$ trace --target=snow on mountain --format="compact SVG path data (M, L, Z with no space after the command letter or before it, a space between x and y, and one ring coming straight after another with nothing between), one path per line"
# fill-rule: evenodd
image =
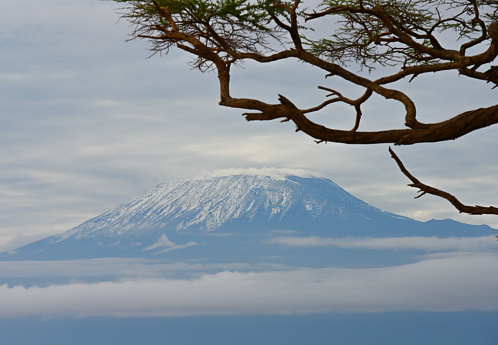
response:
M213 231L232 222L276 225L280 223L291 223L300 218L298 223L333 217L339 219L359 218L364 219L374 216L386 216L387 214L365 203L349 194L330 180L323 178L280 175L232 175L205 177L187 180L177 180L166 182L150 189L129 201L61 235L60 241L74 235L78 238L96 235L116 236L144 231L149 228L160 228L177 231L185 231L190 228L204 231Z
M267 247L252 247L255 236L260 236L260 246L275 231L291 233L295 235L340 237L355 236L425 236L437 234L446 236L468 234L471 226L451 221L431 222L424 223L379 210L356 198L328 179L303 170L297 171L267 169L243 173L236 171L222 171L208 177L169 181L152 188L123 204L59 235L52 236L18 249L18 253L29 253L28 257L34 257L39 254L65 257L82 256L87 257L139 255L143 253L200 253L204 250L211 249L203 254L213 258L214 254L240 255L244 251L266 251ZM230 254L226 251L235 250Z

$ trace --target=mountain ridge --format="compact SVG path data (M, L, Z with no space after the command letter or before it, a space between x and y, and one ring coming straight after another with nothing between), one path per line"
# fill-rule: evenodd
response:
M271 176L238 174L227 176L212 176L168 181L149 189L121 205L83 223L64 235L64 239L76 233L81 237L96 231L95 227L109 229L108 235L115 233L121 235L131 229L139 230L154 225L161 226L178 231L186 230L193 227L202 231L212 231L219 228L228 222L241 219L256 223L258 217L264 222L280 221L293 211L301 216L306 215L310 218L333 214L344 219L357 217L368 219L368 215L388 216L408 220L408 218L382 211L354 197L329 179L313 177L288 176L284 179L277 179Z
M222 252L229 247L242 248L256 236L260 236L260 244L268 240L273 231L291 231L304 236L326 236L331 237L371 236L378 237L403 236L473 236L468 229L478 229L481 233L494 233L493 228L472 226L452 221L419 222L409 218L383 211L368 204L353 196L329 179L308 173L297 175L279 172L268 173L264 172L257 174L231 174L167 181L149 189L126 202L63 233L46 238L19 248L13 256L26 258L41 257L57 258L58 253L65 257L144 256L172 252L193 253L194 247L198 253L209 247ZM227 237L223 241L219 235Z

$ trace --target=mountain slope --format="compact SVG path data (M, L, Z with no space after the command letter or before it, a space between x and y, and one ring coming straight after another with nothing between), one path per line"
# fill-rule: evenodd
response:
M87 237L99 234L110 236L130 235L148 228L161 228L166 230L183 231L189 230L212 231L221 227L246 225L251 226L257 225L265 227L292 224L306 224L306 226L324 219L342 221L357 219L382 218L394 216L372 207L349 194L330 180L317 178L305 178L294 176L289 176L283 179L254 175L238 175L234 176L210 177L187 180L178 180L164 183L151 189L116 208L86 222L64 235L69 236Z
M247 250L248 243L255 243L257 234L259 246L253 250L261 250L261 243L267 243L275 234L284 232L309 236L345 237L350 236L428 236L436 234L440 236L473 236L469 229L480 229L479 235L494 232L490 228L473 226L447 221L421 223L408 218L381 211L352 196L329 179L312 176L278 175L240 175L206 177L188 180L177 180L164 183L148 190L135 198L64 233L47 238L18 249L16 258L75 258L82 257L163 255L176 256L183 254L185 258L207 255L211 258L231 250L238 255Z

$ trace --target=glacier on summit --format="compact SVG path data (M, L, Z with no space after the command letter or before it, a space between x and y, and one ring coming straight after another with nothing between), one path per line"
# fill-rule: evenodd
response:
M400 236L469 236L469 229L479 229L487 234L495 232L492 228L472 226L451 221L418 222L409 218L382 211L354 197L329 179L303 170L297 171L267 169L254 170L244 174L239 171L222 171L212 176L168 181L150 189L128 201L61 234L52 236L18 249L16 257L34 258L38 257L53 258L128 256L134 257L152 255L184 255L183 259L199 255L210 256L249 253L261 251L271 257L272 238L283 233L306 236L348 237L355 236L385 237Z
M303 222L308 226L323 219L338 221L352 219L366 220L378 217L392 217L393 215L381 211L352 196L330 180L324 178L292 176L244 175L227 175L168 181L148 190L127 202L84 223L68 232L60 235L60 241L72 236L79 238L101 235L111 236L129 235L142 232L152 228L160 228L170 231L185 231L193 229L208 232L224 227L241 224L263 226L278 226L290 224L291 228Z

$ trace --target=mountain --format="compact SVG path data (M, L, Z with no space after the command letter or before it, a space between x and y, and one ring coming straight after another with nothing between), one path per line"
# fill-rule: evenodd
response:
M242 259L255 262L263 259L292 256L286 247L275 245L274 239L286 235L324 238L434 236L442 237L457 236L479 236L497 233L494 229L484 226L473 226L448 220L442 221L419 222L409 218L382 211L354 197L329 179L308 174L294 175L280 173L276 174L241 174L169 181L150 189L121 205L61 234L49 237L20 248L12 255L3 254L3 259L64 259L110 257L160 257L173 260L210 261L223 260L232 262ZM313 249L312 256L321 259L320 250ZM330 247L325 255L330 259Z

